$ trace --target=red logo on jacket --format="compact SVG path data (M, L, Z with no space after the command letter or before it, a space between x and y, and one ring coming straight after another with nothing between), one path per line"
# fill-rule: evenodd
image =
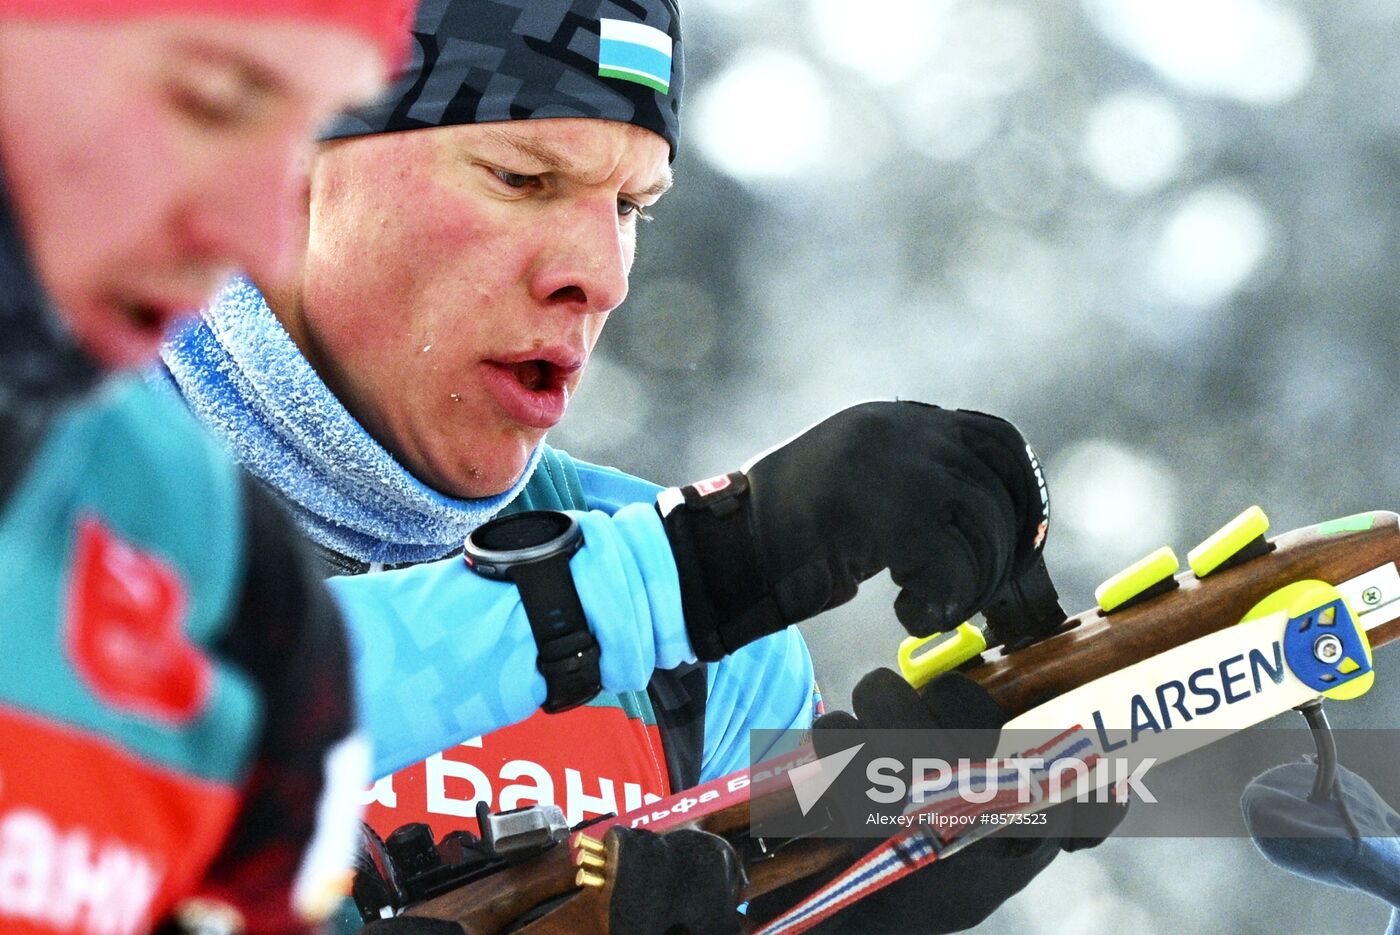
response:
M87 686L109 705L173 725L190 721L202 708L212 681L211 662L185 637L186 588L178 574L165 563L121 540L98 520L87 516L79 521L77 545L69 586L69 611L65 636L68 652Z

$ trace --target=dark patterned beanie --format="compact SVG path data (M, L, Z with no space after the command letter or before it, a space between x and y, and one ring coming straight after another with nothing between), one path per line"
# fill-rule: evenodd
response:
M649 129L668 141L674 161L679 137L679 111L683 77L679 10L672 0L422 0L413 28L412 57L406 72L383 99L340 117L323 139L333 139L413 129L525 119L579 117L627 122Z

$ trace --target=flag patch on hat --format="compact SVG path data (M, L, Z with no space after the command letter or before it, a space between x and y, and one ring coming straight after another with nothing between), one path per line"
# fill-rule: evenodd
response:
M668 93L672 68L673 41L670 35L653 27L633 22L604 18L599 21L600 35L598 76L636 82L664 94Z

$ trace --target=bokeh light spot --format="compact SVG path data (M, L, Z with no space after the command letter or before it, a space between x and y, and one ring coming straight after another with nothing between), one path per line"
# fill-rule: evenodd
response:
M1267 0L1083 0L1091 19L1106 37L1153 68L1167 80L1192 93L1227 97L1258 105L1275 105L1295 98L1309 82L1316 66L1312 41L1303 19L1297 12Z
M832 106L818 72L806 58L779 49L763 48L741 52L723 71L699 89L689 120L688 138L697 144L706 159L715 167L741 181L798 176L819 166L832 142Z
M1115 441L1094 439L1075 444L1046 465L1051 484L1054 524L1072 540L1072 548L1080 558L1093 565L1107 569L1131 561L1172 540L1174 532L1173 518L1177 515L1177 485L1171 472L1156 459Z
M1178 173L1187 150L1186 136L1176 107L1164 96L1142 91L1125 91L1108 96L1098 102L1088 115L1080 158L1100 180L1114 189L1131 193L1142 193L1158 189Z
M873 84L888 85L907 80L927 61L938 45L951 3L946 0L887 0L875 6L840 0L808 0L808 19L815 44L824 57L859 74Z
M1263 208L1252 198L1237 189L1224 185L1213 185L1198 190L1185 198L1169 215L1158 239L1154 264L1157 281L1168 296L1189 305L1208 306L1228 297L1241 287L1268 253L1272 238L1270 221Z

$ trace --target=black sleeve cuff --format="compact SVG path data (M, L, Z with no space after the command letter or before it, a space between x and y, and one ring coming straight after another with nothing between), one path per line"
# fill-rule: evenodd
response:
M668 491L658 506L677 568L687 631L698 660L709 662L715 661L749 643L788 626L765 582L750 525L747 478L737 471L717 480Z

